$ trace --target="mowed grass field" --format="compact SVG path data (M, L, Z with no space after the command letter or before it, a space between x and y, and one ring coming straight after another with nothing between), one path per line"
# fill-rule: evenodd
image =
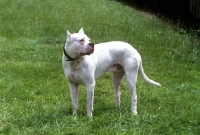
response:
M39 135L43 134L48 135L82 134L117 135L127 135L131 134L140 135L150 134L154 135L158 134L167 135L196 135L200 134L200 60L200 41L193 33L185 31L177 26L171 26L163 21L150 14L133 9L113 0L47 0L1 0L0 9L0 114L0 134L4 135ZM66 38L66 32L67 28L71 33L77 32L82 26L85 32L91 39L95 43L117 40L128 42L139 51L143 59L143 66L146 74L152 79L161 83L163 87L158 87L152 86L144 82L139 75L137 86L138 104L138 116L131 115L130 107L131 107L129 91L125 79L121 85L121 108L115 108L111 73L106 73L96 82L93 118L89 119L86 115L86 88L81 85L79 93L79 108L77 116L72 116L72 111L70 95L68 85L63 73L61 62L61 58L63 53L62 48Z

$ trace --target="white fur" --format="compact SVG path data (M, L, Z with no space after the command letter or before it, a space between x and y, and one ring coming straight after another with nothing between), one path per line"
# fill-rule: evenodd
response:
M140 54L129 44L124 42L118 41L96 44L94 47L94 51L92 54L83 56L82 54L89 52L93 48L89 47L90 40L86 34L85 36L83 29L81 28L78 33L70 34L67 30L67 39L64 48L68 55L74 58L81 58L76 61L66 61L67 57L63 54L62 63L65 75L69 83L70 90L72 103L73 107L73 114L77 114L78 104L78 85L81 84L85 85L87 89L87 114L90 118L92 116L94 93L95 79L99 78L104 72L109 71L113 71L113 84L115 99L116 106L120 106L120 83L125 75L130 92L131 96L131 104L132 102L131 109L133 114L137 116L137 105L136 84L138 71L146 82L157 86L161 86L160 84L148 78L145 74L142 66L142 62ZM84 43L79 40L84 39Z

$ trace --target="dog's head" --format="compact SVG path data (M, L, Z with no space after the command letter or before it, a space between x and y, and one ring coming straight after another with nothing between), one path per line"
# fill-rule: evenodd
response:
M83 28L81 28L78 33L71 34L67 29L67 37L66 39L65 48L68 54L72 57L77 57L81 56L88 55L92 54L94 51L94 43L90 42L90 38L84 33Z

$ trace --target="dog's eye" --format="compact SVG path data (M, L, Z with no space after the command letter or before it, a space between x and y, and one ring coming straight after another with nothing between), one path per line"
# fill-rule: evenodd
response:
M84 42L84 39L81 39L80 42Z

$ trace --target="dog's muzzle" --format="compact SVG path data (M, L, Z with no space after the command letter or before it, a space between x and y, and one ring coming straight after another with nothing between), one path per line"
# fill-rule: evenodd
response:
M94 49L94 43L89 43L89 46L93 47L91 48Z
M88 52L89 54L89 55L93 53L94 51L94 43L89 43L89 45L92 49Z
M82 56L87 55L88 55L92 54L94 51L94 43L90 43L88 44L90 48L88 52L84 53L79 54Z

